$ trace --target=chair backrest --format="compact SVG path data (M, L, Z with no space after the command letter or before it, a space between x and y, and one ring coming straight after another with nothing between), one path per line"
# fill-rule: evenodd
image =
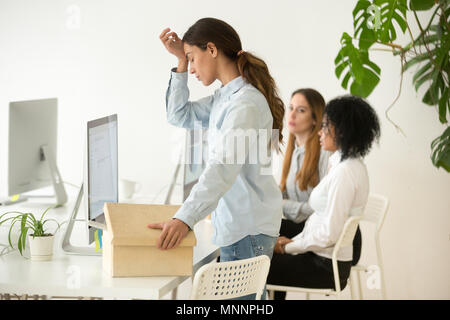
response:
M333 272L335 284L335 292L339 292L341 291L339 271L337 265L337 253L339 252L340 248L352 245L355 234L359 223L362 219L362 216L356 215L358 216L352 216L348 218L338 239L333 250L332 257Z
M214 300L218 300L234 298L251 294L256 293L256 300L260 300L261 296L263 292L270 266L270 261L269 257L265 255L261 255L253 258L228 262L212 263L202 266L195 275L192 288L191 299Z
M383 195L375 194L369 194L368 200L364 210L363 217L362 221L368 221L373 223L376 225L377 231L379 231L384 221L385 216L389 206L389 199Z
M352 245L353 241L358 225L362 218L362 216L352 216L347 219L347 220L335 246L334 251L338 252L338 250L342 247L344 247Z

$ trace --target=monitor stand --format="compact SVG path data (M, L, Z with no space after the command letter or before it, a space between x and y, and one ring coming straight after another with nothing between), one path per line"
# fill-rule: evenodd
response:
M56 197L56 207L64 205L67 201L67 194L65 190L64 183L61 177L60 173L56 164L56 159L49 146L43 144L40 149L40 161L47 161L54 191L56 195L31 195L21 194L15 197L11 197L10 199L0 199L0 205L12 205L21 202L29 200L31 198L52 198Z
M71 235L72 235L73 227L75 222L82 222L86 223L86 219L76 219L77 217L78 211L80 207L81 200L83 196L83 185L81 185L74 208L70 217L68 224L62 243L62 248L66 254L83 255L90 255L101 256L103 252L95 251L95 248L89 247L85 247L73 246L70 241ZM95 227L100 227L99 225Z
M55 156L51 149L47 145L43 145L41 148L41 160L46 160L49 166L50 172L51 177L55 193L56 199L56 205L60 206L65 204L67 201L67 196L62 179L57 166Z

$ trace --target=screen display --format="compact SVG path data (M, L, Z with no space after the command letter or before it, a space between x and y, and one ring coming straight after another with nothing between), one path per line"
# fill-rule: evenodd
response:
M117 116L112 116L90 122L88 126L88 180L89 185L88 202L89 220L95 219L103 213L104 202L118 202L118 163Z

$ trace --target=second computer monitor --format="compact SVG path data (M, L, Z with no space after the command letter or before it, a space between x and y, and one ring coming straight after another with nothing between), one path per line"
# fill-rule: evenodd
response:
M8 184L8 193L10 196L23 193L48 186L53 184L55 191L58 205L64 204L67 200L67 196L56 164L57 138L57 113L58 103L57 98L44 99L11 102L9 108L9 129Z

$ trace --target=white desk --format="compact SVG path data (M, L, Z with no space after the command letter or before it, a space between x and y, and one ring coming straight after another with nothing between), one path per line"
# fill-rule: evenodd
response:
M61 232L55 244L55 253L52 261L32 261L21 256L17 250L6 255L0 257L0 293L13 293L19 295L29 294L34 295L85 297L101 297L107 299L129 299L133 298L142 299L159 299L176 288L190 276L154 277L119 278L112 278L102 272L102 256L78 256L65 254L60 247ZM211 243L212 229L210 221L206 220L200 222L193 228L197 239L197 244L194 248L194 273L203 265L212 261L219 255L219 248ZM72 209L73 203L68 203L64 208L56 208L48 217L56 218L60 221L67 220ZM0 214L13 209L26 210L23 205L0 207ZM1 237L0 242L6 245L7 239L4 232L8 229L1 227L0 231ZM85 232L83 226L79 228L74 228L74 233ZM38 210L39 217L42 210Z

